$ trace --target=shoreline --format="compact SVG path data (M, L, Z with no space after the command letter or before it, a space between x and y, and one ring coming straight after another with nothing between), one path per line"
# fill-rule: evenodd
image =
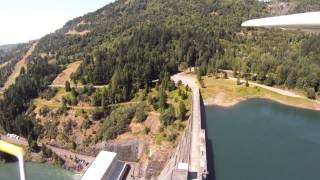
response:
M314 108L297 105L287 102L271 97L265 96L254 96L250 97L243 97L232 100L234 101L228 102L216 102L216 98L214 98L204 99L204 105L207 106L215 106L226 107L226 108L234 106L244 101L246 101L252 99L261 99L270 100L281 104L284 105L297 108L309 110L320 112L320 107L316 107L316 105L313 107Z

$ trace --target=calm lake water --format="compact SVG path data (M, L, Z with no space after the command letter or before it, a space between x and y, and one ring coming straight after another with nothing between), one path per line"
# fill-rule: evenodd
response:
M214 162L215 176L216 180L320 180L320 112L294 108L282 105L271 101L258 99L252 99L238 104L232 107L226 108L214 106L206 107L206 120L209 149L213 149L213 155L209 155L210 161ZM214 171L211 163L209 171ZM214 179L212 176L208 179Z
M27 179L30 180L74 180L79 179L79 176L60 168L43 164L33 163L26 163L26 169ZM19 175L17 169L17 163L10 163L6 164L0 164L0 180L17 180L19 179Z

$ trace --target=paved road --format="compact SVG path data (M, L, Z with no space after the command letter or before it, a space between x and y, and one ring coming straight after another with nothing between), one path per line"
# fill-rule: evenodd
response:
M200 165L201 156L200 149L200 133L201 129L200 108L200 97L199 88L195 78L194 77L184 73L180 73L170 77L173 81L177 82L181 80L183 84L187 85L192 89L193 95L193 102L192 104L193 108L192 129L191 146L191 150L189 168L189 172L197 172L197 177L193 177L193 179L199 179L200 174L201 170Z
M10 143L25 147L28 147L28 143L26 139L21 137L18 139L8 137L5 135L1 135L1 139Z

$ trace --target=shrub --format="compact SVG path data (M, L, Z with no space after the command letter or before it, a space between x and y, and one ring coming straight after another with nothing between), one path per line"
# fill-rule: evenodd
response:
M149 127L145 127L144 130L144 134L149 134L150 132L151 131Z
M98 137L101 139L102 137L104 140L108 140L116 138L118 135L124 133L127 129L127 128L131 121L135 113L135 108L131 107L120 107L117 109L113 110L109 116L105 119L98 133Z
M44 91L44 92L40 94L40 97L43 99L50 100L57 94L58 90L55 88L50 88Z
M65 88L66 92L70 92L71 90L71 86L69 81L66 81L65 84Z
M174 134L170 134L168 137L168 139L170 142L174 142L177 138L177 134L176 133L172 133Z
M306 96L310 99L316 99L316 94L314 89L313 88L310 88L306 89Z
M165 126L167 126L173 124L173 123L175 120L175 115L173 107L169 107L168 109L161 112L160 119L161 123Z
M145 108L144 104L141 103L137 108L135 114L135 118L137 122L143 122L147 117L146 113L144 112L144 108Z
M97 108L92 115L93 120L97 121L102 119L104 116L104 112L101 110Z
M82 123L81 127L82 129L86 129L90 128L90 121L87 119L85 119Z
M179 104L179 108L178 117L180 120L184 120L186 117L187 110L185 104L181 101Z
M49 107L45 105L46 106L41 107L39 111L39 113L40 115L46 117L44 116L48 116L47 115L50 111Z
M51 158L53 154L52 150L48 148L44 145L43 144L41 148L43 155L43 157L47 158Z

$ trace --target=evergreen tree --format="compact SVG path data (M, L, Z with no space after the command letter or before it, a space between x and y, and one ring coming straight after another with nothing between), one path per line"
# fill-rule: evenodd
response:
M66 92L70 92L71 90L71 86L69 81L66 81L65 84L65 88Z
M184 120L186 116L187 110L185 105L182 100L181 102L180 100L179 105L179 112L178 117L180 120Z
M162 88L160 88L158 94L159 103L159 107L160 111L163 111L166 107L166 94L164 89Z
M140 103L137 108L135 114L135 118L137 121L138 122L143 122L147 117L146 113L144 111L144 107L145 107L143 103Z

